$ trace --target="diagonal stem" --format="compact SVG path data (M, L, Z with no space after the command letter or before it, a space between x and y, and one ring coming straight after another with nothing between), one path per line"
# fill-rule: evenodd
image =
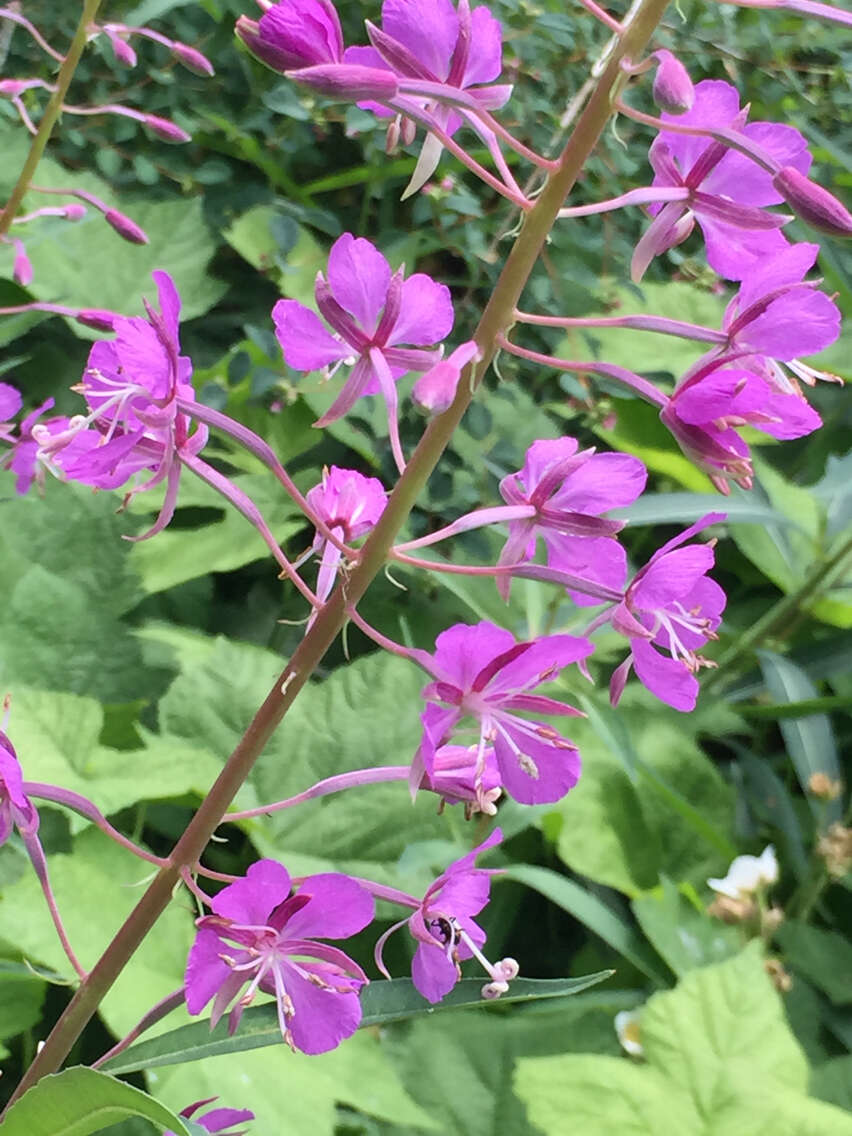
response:
M460 381L453 406L430 422L348 578L336 588L262 704L169 858L70 1002L12 1096L13 1101L43 1076L57 1070L112 985L168 904L183 869L197 863L212 833L273 733L343 627L349 610L361 600L371 582L382 570L395 539L463 417L497 348L497 338L511 326L514 310L562 204L592 152L612 113L612 97L622 79L621 58L635 58L642 52L663 15L669 0L637 0L624 22L623 29L551 177L527 215L473 337L482 351L482 363L467 367L467 381Z
M47 105L17 182L0 215L0 236L7 233L26 193L62 108L63 101L86 43L89 25L93 22L102 0L85 0L82 13L70 47L59 71L55 90Z

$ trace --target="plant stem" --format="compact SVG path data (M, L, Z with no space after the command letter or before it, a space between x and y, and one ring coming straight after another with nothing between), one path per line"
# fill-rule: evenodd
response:
M101 0L84 0L83 11L71 44L58 73L56 88L47 105L17 182L0 216L0 236L7 233L26 193L62 108L62 104L85 46L88 29L96 16Z
M561 207L611 116L613 96L622 80L621 59L637 57L646 46L670 0L637 0L625 19L623 29L553 173L527 215L473 337L481 349L481 363L467 368L467 378L460 381L453 406L430 422L348 578L336 588L269 693L170 856L70 1002L12 1096L13 1101L46 1074L56 1071L122 970L169 903L182 869L198 862L213 832L277 726L336 638L352 609L384 566L391 547L460 422L497 348L497 338L511 326L515 307Z

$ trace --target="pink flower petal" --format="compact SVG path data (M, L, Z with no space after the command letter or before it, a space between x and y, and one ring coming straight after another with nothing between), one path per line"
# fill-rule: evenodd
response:
M348 312L355 318L367 334L373 334L386 299L392 272L386 259L372 243L362 238L356 238L350 233L344 233L334 244L330 250L328 264L328 281L335 299Z
M351 354L352 348L336 339L328 332L316 313L294 300L278 300L272 311L272 317L275 324L277 337L287 364L297 370L309 372L342 360Z

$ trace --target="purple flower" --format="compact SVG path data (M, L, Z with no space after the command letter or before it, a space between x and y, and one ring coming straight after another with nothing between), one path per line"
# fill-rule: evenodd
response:
M342 542L347 543L364 535L372 529L384 510L387 498L384 488L378 479L365 477L357 471L341 469L332 465L330 470L324 469L321 483L309 491L306 499L313 510ZM331 592L342 552L317 532L311 550L322 554L317 583L317 597L323 602Z
M320 64L341 63L343 55L343 40L339 19L334 5L328 0L280 0L267 9L258 22L241 15L236 23L236 34L259 60L273 69L281 72Z
M835 378L801 363L799 356L818 352L835 342L840 333L840 313L833 299L817 289L818 282L807 282L803 279L815 262L820 249L817 244L797 243L761 260L744 276L741 287L726 309L722 327L729 338L725 352L744 353L751 357L737 359L735 364L761 375L781 393L789 394L799 391L797 378L812 386L816 378ZM778 362L784 362L793 376L792 381Z
M725 514L708 514L662 546L636 575L626 591L624 599L609 617L614 629L629 638L631 653L612 675L610 693L613 706L620 700L630 668L634 666L640 682L660 700L680 711L691 711L695 705L699 687L694 673L703 665L711 665L696 652L710 639L714 637L726 603L725 593L707 574L714 564L713 543L685 544L690 538L711 524L725 519Z
M731 365L699 374L677 388L660 416L688 457L706 471L721 492L728 493L728 480L733 480L744 488L751 487L753 474L748 446L736 431L746 424L778 439L791 439L810 434L822 424L819 415L798 393L781 393L763 377L738 365Z
M723 277L737 281L764 257L782 250L787 242L778 229L787 222L785 217L766 213L763 207L783 202L783 198L773 184L773 176L747 157L707 138L662 131L651 145L648 158L655 172L654 186L687 189L687 199L651 207L656 217L637 245L632 263L633 280L639 280L653 257L686 239L696 220L704 233L709 264ZM662 119L684 125L737 131L756 144L781 166L789 166L806 175L812 161L805 138L793 127L763 121L746 125L747 108L740 111L737 89L724 81L704 80L696 85L693 109L677 116L662 113Z
M431 773L424 773L419 788L434 792L441 797L439 814L446 804L464 803L466 820L479 812L492 816L497 813L496 802L502 794L500 774L493 747L486 747L480 756L478 746L444 745L436 748L432 762Z
M655 102L661 109L674 115L681 115L694 105L695 90L689 75L684 66L671 52L665 49L660 49L653 54L658 64L651 92Z
M126 498L166 481L167 487L164 502L157 520L144 537L152 536L169 524L176 504L182 456L195 457L207 440L207 428L201 425L191 434L189 416L178 408L178 400L194 401L191 360L180 355L178 323L181 302L170 275L157 271L152 274L158 288L160 311L145 303L148 319L117 317L113 322L116 339L97 342L91 350L79 389L85 398L91 413L71 419L66 430L53 433L47 425L33 426L31 435L39 444L39 456L51 458L67 478L98 488L117 488L143 469L152 475L128 491Z
M418 653L418 660L436 679L422 691L427 704L421 718L424 728L421 744L412 764L411 783L416 789L425 774L434 783L436 776L436 751L449 740L462 718L471 717L477 722L478 739L475 784L480 787L485 772L486 750L492 745L503 785L518 802L529 804L548 803L561 799L577 782L580 770L580 756L574 744L548 725L520 718L516 710L548 715L580 715L572 706L528 691L555 678L564 666L584 659L594 649L588 640L567 635L544 636L536 641L517 642L512 634L487 621L473 626L458 624L438 636L434 656Z
M195 1102L180 1111L179 1116L192 1120L208 1132L212 1136L245 1136L247 1129L235 1130L233 1126L255 1119L255 1114L249 1110L240 1110L228 1108L219 1108L210 1110L199 1116L194 1115L200 1108L217 1100L217 1096ZM163 1136L176 1136L172 1132L166 1131Z
M23 776L14 748L5 733L0 730L0 845L5 844L15 827L26 838L33 838L39 826L38 813L23 790Z
M229 1027L231 1034L258 989L275 996L282 1035L290 1047L313 1055L331 1050L357 1029L362 1016L358 993L368 979L360 967L339 949L316 941L316 937L344 939L362 930L374 917L374 900L357 882L343 875L325 874L305 878L292 896L290 874L277 861L261 860L251 866L245 877L224 888L209 902L214 914L197 919L198 933L189 954L185 977L186 1005L191 1014L199 1014L212 998L211 1028L215 1026L230 1004ZM238 998L247 981L248 989Z
M425 372L439 359L438 353L421 349L437 344L449 334L454 319L449 290L423 273L404 278L403 268L393 274L385 258L371 242L345 233L330 249L327 278L318 273L315 292L317 306L333 332L329 332L315 313L294 300L278 300L272 314L286 363L298 371L323 370L330 377L343 362L354 367L336 401L314 425L324 427L347 413L360 396L381 392L387 405L391 445L400 470L405 466L398 434L396 381L407 372Z
M12 421L20 410L22 405L22 398L17 389L9 384L0 382L0 440L11 442L15 423Z
M430 414L440 414L447 410L454 400L462 371L470 362L481 358L481 353L475 341L467 341L454 350L448 358L440 361L417 380L412 391L412 399L419 408Z
M567 437L556 440L538 440L528 449L523 469L504 478L500 484L500 494L508 505L530 506L530 517L509 522L509 536L497 563L502 566L517 564L534 556L538 536L543 537L546 546L548 565L576 576L581 576L621 591L626 580L626 556L618 542L611 537L623 527L623 522L602 519L601 514L610 509L629 505L640 495L645 485L647 474L642 462L633 457L614 453L596 454L594 450L578 451L578 442L574 438ZM508 597L510 578L498 577L498 587L504 597ZM571 592L576 603L596 604L598 599Z
M494 998L508 990L508 982L519 974L515 959L504 959L492 965L480 951L486 940L485 932L473 919L485 906L489 900L490 879L496 870L475 868L475 859L482 852L492 847L503 838L499 827L482 843L465 856L455 861L432 883L412 916L390 928L379 940L376 947L376 964L387 975L382 959L382 950L389 936L406 922L418 944L412 966L412 979L417 990L430 1002L437 1003L452 989L461 976L460 962L475 956L492 980L483 987L482 996Z
M477 117L476 110L489 111L503 106L511 95L512 86L493 83L502 70L502 36L500 24L486 7L480 5L471 12L468 0L459 0L457 10L451 0L385 0L382 6L382 28L366 22L372 47L349 47L344 54L345 62L387 71L400 78L400 95L393 103L400 111L423 112L448 134L454 133L464 119L490 147L493 142L493 132ZM416 191L429 179L439 162L442 146L434 135L428 135L405 197ZM360 104L384 117L393 112L378 104L367 102ZM393 134L414 134L398 119Z

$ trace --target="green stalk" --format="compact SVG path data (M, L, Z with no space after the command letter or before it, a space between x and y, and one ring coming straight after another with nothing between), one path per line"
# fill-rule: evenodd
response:
M460 382L454 404L428 426L347 580L337 587L276 682L169 858L93 969L74 996L13 1095L12 1102L43 1076L57 1070L117 977L168 904L182 870L197 863L226 810L272 734L346 622L346 609L357 604L385 562L391 547L462 418L495 351L497 337L511 326L517 301L567 195L596 144L612 112L612 100L622 80L621 58L638 56L648 43L670 0L637 0L621 37L612 52L554 172L526 218L474 336L484 356L475 379L472 371Z
M52 94L44 113L17 182L0 216L0 235L7 234L28 189L60 113L68 89L85 46L88 29L96 16L101 0L85 0L82 14L67 54L58 74L56 91Z

